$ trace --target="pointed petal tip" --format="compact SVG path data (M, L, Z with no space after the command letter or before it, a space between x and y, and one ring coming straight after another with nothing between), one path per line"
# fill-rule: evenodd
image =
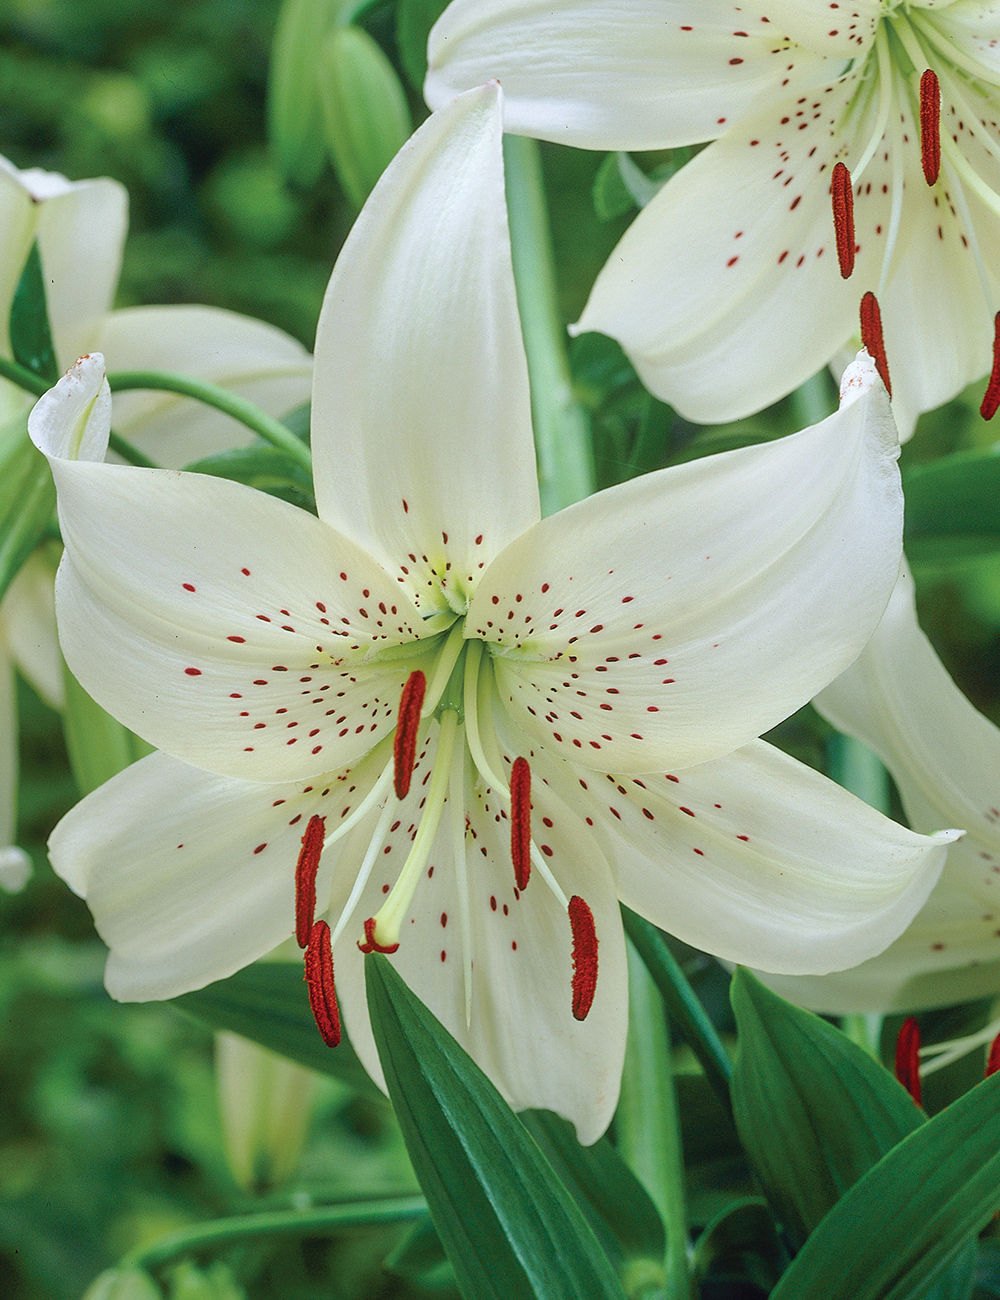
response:
M49 459L103 461L108 445L111 417L111 393L107 382L103 355L96 352L79 358L55 385L38 400L29 417L28 430L33 442Z
M878 372L875 362L866 348L862 348L843 373L840 384L840 406L843 408L850 405L871 388L878 376Z

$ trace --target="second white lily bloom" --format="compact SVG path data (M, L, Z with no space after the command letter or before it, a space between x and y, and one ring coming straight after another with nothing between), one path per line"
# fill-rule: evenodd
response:
M109 417L99 358L86 358L37 407L30 427L54 469L66 553L56 589L61 635L71 669L104 707L163 750L120 774L65 817L50 841L54 866L88 901L111 951L106 983L117 998L166 998L226 976L285 940L295 925L295 862L310 819L322 818L315 913L330 918L339 991L353 1042L375 1078L380 1072L367 1017L359 943L391 950L400 972L517 1106L549 1107L573 1119L584 1142L603 1131L615 1107L626 1025L626 965L617 898L688 942L730 959L782 972L825 972L872 956L904 929L936 881L951 832L927 839L896 825L755 737L814 695L855 658L879 621L900 567L902 513L896 438L886 394L865 358L839 413L793 437L680 466L621 485L540 521L523 351L504 206L499 88L473 90L430 118L385 173L348 239L330 283L317 337L312 439L319 519L227 480L102 464Z

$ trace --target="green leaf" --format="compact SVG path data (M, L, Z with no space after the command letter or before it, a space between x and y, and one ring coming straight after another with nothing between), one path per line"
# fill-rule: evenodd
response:
M623 1299L621 1286L584 1217L524 1127L479 1068L416 997L383 955L375 953L366 957L366 983L374 1033L389 1092L413 1164L439 1234L454 1267L460 1290L470 1300L580 1300Z
M320 1037L311 1013L301 965L297 963L262 962L239 971L233 976L172 1000L174 1006L217 1029L230 1030L294 1061L337 1079L369 1098L384 1101L384 1096L367 1074L345 1034L337 1048L328 1048Z
M14 360L31 371L54 384L61 376L52 341L47 306L44 278L37 242L32 245L13 298L9 322L10 339Z
M550 1111L527 1110L519 1118L534 1138L565 1186L571 1191L605 1249L626 1258L634 1256L653 1258L662 1261L665 1247L664 1227L655 1205L644 1187L605 1136L586 1148L580 1144L571 1123Z
M618 153L613 152L607 155L599 168L594 180L592 191L594 207L600 221L610 221L631 211L637 206L635 199L623 180Z
M22 418L10 422L0 430L0 599L22 565L41 539L52 517L55 506L55 489L50 470L44 456L32 444L27 436L25 422Z
M904 545L908 556L914 563L937 563L1000 552L1000 514L996 507L1000 494L1000 456L995 449L987 452L977 451L959 452L913 468L904 475L905 505Z
M767 1292L776 1284L787 1264L787 1255L781 1244L776 1225L766 1202L759 1198L744 1198L727 1207L707 1225L697 1242L694 1253L694 1274L698 1283L711 1274L723 1273L741 1278Z
M186 471L207 474L236 481L280 497L315 512L315 505L311 475L302 464L275 447L260 444L234 449L201 459L184 467Z
M397 10L397 43L403 69L415 90L421 93L427 70L427 45L431 29L446 7L449 0L400 0Z
M361 27L337 27L324 42L319 61L320 95L327 140L338 179L356 208L362 206L384 170L412 132L412 121L405 93L396 71L377 43Z
M739 1033L732 1083L734 1118L743 1143L771 1201L794 1237L803 1240L843 1195L847 1189L898 1142L926 1120L909 1095L882 1066L829 1023L784 1001L740 967L731 984L731 998Z
M1000 1204L1000 1075L996 1073L903 1139L850 1188L813 1232L773 1292L770 1300L915 1300L935 1294L928 1289L941 1279L941 1270L952 1261L965 1265L971 1237L984 1227Z

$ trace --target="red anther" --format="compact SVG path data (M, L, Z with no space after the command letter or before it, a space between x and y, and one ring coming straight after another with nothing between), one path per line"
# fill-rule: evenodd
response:
M357 943L359 950L365 954L375 951L386 954L391 954L396 952L399 946L398 942L387 946L380 945L374 937L376 922L375 917L370 917L363 923L366 937L366 944Z
M988 1055L985 1073L985 1077L988 1077L1000 1069L1000 1034L992 1041Z
M903 1023L898 1034L895 1056L895 1075L899 1082L904 1086L918 1106L921 1104L921 1083L919 1071L920 1030L916 1019L910 1015Z
M417 670L410 674L401 693L394 744L394 779L395 793L400 800L406 797L409 790L415 762L416 748L421 713L426 687L426 679L423 671Z
M890 397L893 396L883 338L880 310L875 294L869 291L864 294L860 304L860 321L862 342L872 359Z
M581 1021L586 1018L591 1008L596 990L598 970L598 944L592 912L582 897L575 895L569 899L568 910L573 939L572 1011L574 1018Z
M303 834L295 874L295 901L296 937L299 947L304 949L308 946L313 926L316 902L316 876L324 845L325 819L317 815L312 815Z
M311 1009L318 1028L325 1043L330 1047L336 1047L341 1039L341 1025L335 990L330 929L326 922L321 920L312 926L305 955L305 973Z
M1000 406L1000 313L996 314L994 325L993 361L989 381L980 408L980 412L983 419L990 420Z
M841 276L845 279L849 278L854 268L856 242L853 209L853 193L851 176L845 164L838 161L833 170L831 186L833 217L837 253Z
M919 104L922 167L927 184L932 187L938 180L941 160L940 129L940 107L941 101L939 83L935 72L929 68L923 72L920 82Z
M511 852L517 889L524 891L528 883L531 869L531 804L530 800L531 784L530 766L525 758L519 756L514 761L511 773Z

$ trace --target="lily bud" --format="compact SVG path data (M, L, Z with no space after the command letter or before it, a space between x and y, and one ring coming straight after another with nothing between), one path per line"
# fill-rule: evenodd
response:
M163 1300L162 1293L147 1273L135 1267L119 1268L108 1269L97 1277L83 1296L81 1300Z
M321 113L316 80L316 57L324 36L333 23L338 7L335 0L285 0L278 17L272 53L268 100L269 138L279 165L288 179L307 187L315 183L323 167L324 153L321 125Z
M323 47L319 64L319 88L326 134L337 176L348 196L360 208L387 165L412 133L412 122L403 87L392 65L375 41L360 28L349 26L333 30Z

